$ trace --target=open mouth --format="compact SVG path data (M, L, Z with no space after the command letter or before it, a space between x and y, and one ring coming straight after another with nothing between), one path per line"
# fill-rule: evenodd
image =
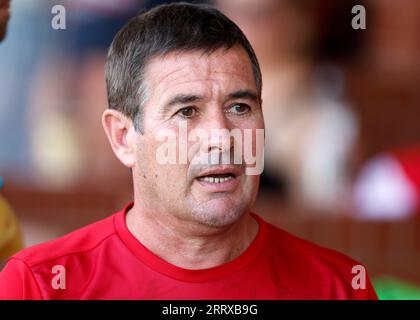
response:
M231 173L226 173L228 174L212 174L198 177L197 180L209 183L221 183L226 182L235 178L236 177L235 175Z
M212 192L233 192L237 188L241 181L240 177L243 173L240 167L236 166L229 165L227 166L221 166L211 167L204 170L199 173L195 180L200 184L203 189Z

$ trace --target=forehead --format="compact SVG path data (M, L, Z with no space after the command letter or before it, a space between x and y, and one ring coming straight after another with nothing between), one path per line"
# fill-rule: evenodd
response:
M220 90L242 89L246 88L255 90L255 81L251 62L245 50L240 47L234 47L230 49L219 49L209 54L200 51L180 52L172 52L162 57L153 58L146 67L144 80L148 89L152 91L152 95L166 96L170 92L188 89L212 90L216 87Z

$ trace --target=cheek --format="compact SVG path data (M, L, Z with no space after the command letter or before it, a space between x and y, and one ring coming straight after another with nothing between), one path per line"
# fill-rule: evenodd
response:
M141 175L147 179L150 184L152 181L162 190L174 189L181 190L186 180L187 167L186 165L172 164L163 164L158 161L157 156L158 151L162 144L161 142L153 140L143 146L138 152L137 162L141 172L145 174Z
M258 189L260 178L260 176L258 175L250 175L248 176L247 176L249 180L248 182L248 186L250 190L253 190Z
M258 185L259 181L259 176L257 175L247 175L245 174L243 175L242 188L241 192L246 193L252 192Z
M139 172L138 176L149 188L154 188L159 177L161 175L159 165L156 160L156 148L157 146L153 139L146 139L143 137L142 141L137 144L136 157L136 166Z
M170 125L158 127L154 129L144 142L144 145L140 151L145 153L148 161L160 172L169 172L169 176L178 176L186 178L186 176L188 165L188 155L192 142L188 140L189 129L185 123L181 127L177 121L177 125Z
M252 156L255 156L257 150L261 151L261 146L264 146L265 140L265 130L263 122L257 123L257 125L249 126L241 128L241 132L242 152L246 153L248 151L252 151Z

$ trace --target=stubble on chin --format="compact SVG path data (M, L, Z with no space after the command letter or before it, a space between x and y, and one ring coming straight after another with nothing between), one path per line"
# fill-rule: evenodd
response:
M251 209L248 203L240 203L238 204L234 204L229 208L225 210L218 208L212 208L212 206L198 206L192 209L189 214L191 219L203 225L210 227L225 227L233 224L237 221L246 213ZM222 210L224 212L219 212Z

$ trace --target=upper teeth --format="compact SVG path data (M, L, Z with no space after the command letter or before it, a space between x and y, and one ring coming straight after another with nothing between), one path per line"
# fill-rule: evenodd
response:
M201 177L200 179L207 182L212 183L221 183L226 181L232 179L232 176L222 177L209 177L205 176L207 177Z

